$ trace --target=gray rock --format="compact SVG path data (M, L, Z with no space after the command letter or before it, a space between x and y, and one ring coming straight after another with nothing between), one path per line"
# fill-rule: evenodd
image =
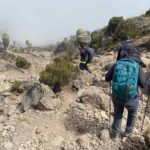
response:
M110 136L109 131L108 129L103 129L100 134L100 139L105 142L109 140L110 140Z
M52 90L47 86L43 84L37 82L35 83L31 86L27 92L27 94L25 95L23 100L21 104L21 109L22 107L23 111L26 111L30 109L47 110L51 110L55 109L59 104L60 106L60 99L56 98L56 96Z
M108 95L105 94L101 91L100 90L98 91L94 89L87 89L86 91L85 89L79 98L81 103L86 103L86 104L88 103L92 105L94 107L99 108L97 109L107 110L107 109L109 105L109 99Z

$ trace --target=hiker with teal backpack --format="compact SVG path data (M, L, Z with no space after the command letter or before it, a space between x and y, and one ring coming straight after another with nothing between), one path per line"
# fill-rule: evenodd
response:
M86 31L82 29L78 29L76 34L76 38L80 54L80 64L79 66L81 70L85 70L89 72L90 74L91 72L91 71L88 66L89 63L93 63L92 62L94 55L95 52L94 49L89 47L89 43L91 42L91 38L90 34Z
M141 61L140 56L140 51L133 45L132 41L128 40L127 41L123 43L118 52L117 62L113 65L107 73L105 77L106 82L107 81L112 81L112 100L114 108L114 116L111 130L111 134L112 138L116 138L119 137L121 130L121 123L123 115L124 108L126 108L128 112L128 114L126 126L125 130L124 135L129 135L133 132L135 124L139 103L138 89L138 85L143 88L147 87L145 86L150 86L150 79L145 77L144 73L140 65Z

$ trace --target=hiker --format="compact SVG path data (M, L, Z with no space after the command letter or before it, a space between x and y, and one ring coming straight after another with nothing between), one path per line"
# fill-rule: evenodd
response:
M133 43L130 37L128 36L124 38L124 42L122 44L117 50L118 52L117 57L117 61L121 59L121 58L126 56L128 52L128 55L130 55L130 57L135 57L133 58L137 60L135 61L141 61L140 55L140 51Z
M121 130L121 124L124 108L126 108L128 112L128 115L127 122L124 134L126 136L130 135L133 131L135 124L137 112L139 104L138 88L138 84L141 88L145 88L146 86L150 86L150 78L146 78L142 69L140 65L139 64L141 63L140 54L137 49L133 47L132 42L128 42L123 45L121 50L120 48L121 56L118 60L109 70L106 74L105 79L107 81L112 81L112 100L114 108L114 116L111 131L111 138L115 138L119 137Z
M80 64L79 66L81 70L85 70L89 72L90 74L91 72L91 71L88 66L89 63L93 63L92 62L94 55L95 52L93 48L91 48L88 46L91 41L91 37L89 33L88 32L83 30L84 29L78 29L77 32L76 37L78 45L78 46L80 53Z

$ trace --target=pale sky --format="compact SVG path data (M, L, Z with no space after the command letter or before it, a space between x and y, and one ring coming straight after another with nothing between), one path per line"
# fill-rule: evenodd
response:
M66 36L66 37L75 33L78 28L84 28L87 30L92 31L103 27L107 25L110 18L114 16L122 16L125 18L137 16L142 14L150 8L150 0L0 0L0 33L5 32L9 33L11 41L15 40L20 42L24 44L24 41L28 39L35 45L39 45L48 44L53 42L60 41Z

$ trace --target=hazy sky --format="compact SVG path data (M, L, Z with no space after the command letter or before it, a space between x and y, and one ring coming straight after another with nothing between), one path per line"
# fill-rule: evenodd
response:
M50 43L55 42L59 40L62 40L64 36L68 36L75 33L78 28L84 28L90 31L92 31L96 29L101 28L107 24L109 20L112 16L124 16L124 18L136 16L140 15L150 8L150 0L0 0L0 32L8 32L10 36L11 40L15 40L18 41L23 42L28 39L35 45L41 45Z

